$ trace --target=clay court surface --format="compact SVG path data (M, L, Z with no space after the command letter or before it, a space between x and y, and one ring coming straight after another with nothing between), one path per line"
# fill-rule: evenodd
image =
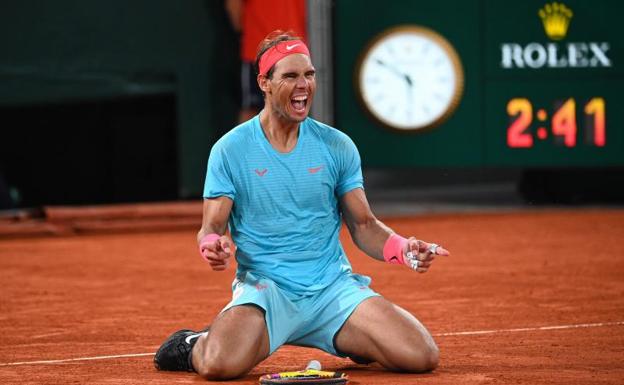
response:
M390 373L376 366L362 366L312 349L284 347L235 384L254 384L262 373L300 369L311 359L319 359L325 369L347 371L353 384L438 384L624 384L624 209L545 209L494 213L437 214L404 218L381 218L397 232L439 242L449 249L453 256L439 259L427 274L417 274L404 267L379 263L358 252L345 231L341 237L356 272L372 276L374 289L416 315L432 332L441 350L441 365L433 373L418 375ZM203 383L194 374L157 372L152 365L153 354L164 338L179 327L203 328L229 300L233 269L215 273L197 255L195 237L200 217L163 217L102 222L95 217L73 219L73 225L53 223L22 225L22 233L13 234L6 220L0 244L0 384L170 384Z

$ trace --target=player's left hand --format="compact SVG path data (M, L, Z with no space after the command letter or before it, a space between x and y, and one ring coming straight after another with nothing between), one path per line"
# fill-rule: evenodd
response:
M450 252L444 248L434 243L430 243L417 239L411 236L408 240L404 256L405 265L420 273L424 273L428 271L436 256L449 256Z

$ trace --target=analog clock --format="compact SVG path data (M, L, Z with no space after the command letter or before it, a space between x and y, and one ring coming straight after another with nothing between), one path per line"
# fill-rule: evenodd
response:
M385 127L406 132L420 132L437 126L449 117L458 105L463 89L464 77L461 62L455 50L445 38L428 28L412 25L403 25L385 30L370 41L360 56L355 74L355 82L356 92L364 107L375 120Z

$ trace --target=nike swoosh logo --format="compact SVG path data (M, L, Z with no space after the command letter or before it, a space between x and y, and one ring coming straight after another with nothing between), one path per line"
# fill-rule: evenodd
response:
M203 335L207 335L209 333L207 332L202 332L204 333L199 333L190 335L187 337L186 337L185 341L187 344L191 344L191 341L194 339L198 338Z
M300 43L296 43L298 44L288 45L286 45L285 49L289 51L300 45Z
M319 167L311 168L308 169L309 173L314 174L321 170L324 167L322 166L317 166Z
M255 173L261 177L265 175L268 170L268 169L261 170L255 169Z

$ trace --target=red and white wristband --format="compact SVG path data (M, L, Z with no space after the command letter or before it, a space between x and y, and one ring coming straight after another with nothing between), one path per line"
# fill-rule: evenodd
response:
M407 239L396 234L392 234L386 241L383 248L383 256L385 261L391 264L405 264L404 256L403 255L403 251L406 250L408 241Z
M419 250L416 250L416 257L411 249L410 251L407 246L408 240L396 234L392 234L385 242L383 250L383 256L385 261L391 264L403 264L408 265L415 270L420 266L420 262L418 258ZM431 254L436 254L438 245L434 243L430 243L427 252ZM403 253L404 249L407 260L405 260Z

